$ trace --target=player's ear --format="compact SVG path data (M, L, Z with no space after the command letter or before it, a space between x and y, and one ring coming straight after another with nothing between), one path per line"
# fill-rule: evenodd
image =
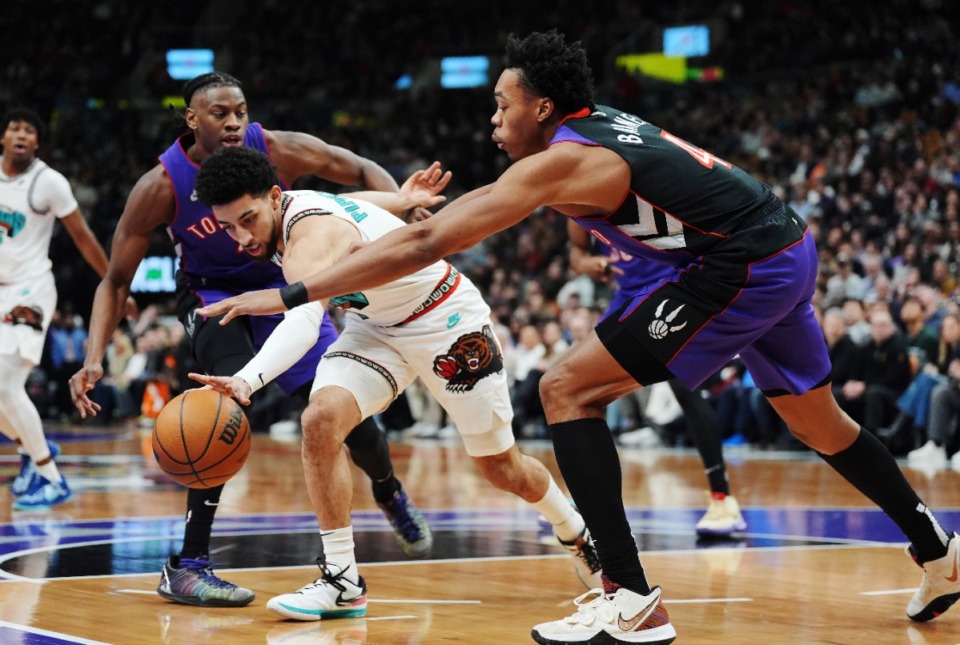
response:
M555 106L554 102L549 97L544 97L539 100L537 111L538 123L544 123L550 116L554 112Z
M274 185L270 190L269 193L271 205L278 208L282 201L282 189L278 185Z
M188 127L192 130L196 130L198 126L197 125L197 116L196 111L189 107L186 107L184 114L184 119Z

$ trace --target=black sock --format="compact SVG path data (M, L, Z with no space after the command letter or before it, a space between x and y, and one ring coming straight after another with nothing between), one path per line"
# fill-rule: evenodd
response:
M943 557L947 551L947 545L942 536L946 535L933 516L906 480L889 451L868 431L861 427L859 436L850 447L834 455L819 455L833 468L886 513L900 528L910 541L919 560L923 562Z
M548 425L558 465L565 482L594 539L604 575L613 582L640 594L650 594L650 588L639 560L637 546L626 517L622 499L622 478L619 457L610 431L605 421L591 418Z
M393 469L386 437L372 417L368 417L355 427L347 437L345 442L350 451L351 457L356 465L367 474L371 480L374 498L379 503L384 503L393 497L396 491L401 489L400 483L393 473Z
M189 489L188 493L186 523L183 546L180 553L180 557L191 558L208 555L210 551L210 539L213 521L224 485L208 489Z
M722 436L716 414L711 405L698 392L690 390L675 378L668 382L683 412L689 435L701 458L707 475L711 492L729 494L729 487L722 450Z

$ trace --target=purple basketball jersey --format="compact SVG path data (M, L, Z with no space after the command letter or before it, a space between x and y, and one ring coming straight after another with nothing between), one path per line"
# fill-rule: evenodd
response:
M199 166L185 154L193 135L189 133L179 138L159 159L167 174L175 191L176 213L168 229L181 261L180 271L186 279L187 287L196 293L204 304L210 304L247 291L282 287L286 285L281 268L272 262L252 260L220 227L210 208L197 200L194 188ZM314 377L317 364L326 349L337 337L337 332L329 317L324 316L318 343L292 367L276 379L284 393L289 394ZM282 315L248 317L255 348L258 352L269 335L283 319ZM269 154L262 127L257 123L249 123L243 145ZM288 188L281 182L281 188Z

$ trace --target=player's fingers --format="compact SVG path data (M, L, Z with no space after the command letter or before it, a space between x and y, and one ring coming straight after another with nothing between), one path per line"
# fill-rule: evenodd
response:
M441 178L436 184L435 188L439 191L443 190L449 183L452 177L452 171L446 171Z
M232 320L238 315L237 308L232 306L229 310L227 310L220 322L221 326L228 324Z

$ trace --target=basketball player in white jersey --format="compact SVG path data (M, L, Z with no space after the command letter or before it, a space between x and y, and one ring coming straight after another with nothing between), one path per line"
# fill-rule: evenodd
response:
M303 416L303 456L308 491L320 525L324 554L317 560L322 576L297 592L272 598L266 606L286 617L301 620L362 616L366 613L366 585L357 571L350 514L352 485L342 440L360 420L384 410L417 376L423 380L454 421L466 449L483 475L497 488L514 493L533 504L551 523L559 540L576 558L578 573L589 587L599 578L595 550L584 523L541 462L521 454L515 446L506 377L487 306L475 286L448 263L441 261L369 292L340 295L329 302L346 310L345 329L319 362L309 405ZM356 193L340 196L309 191L282 191L268 157L250 148L224 148L203 162L195 184L199 200L211 206L220 225L253 257L281 261L286 281L291 283L342 258L352 244L375 239L404 224L373 203L402 198L393 193ZM293 308L256 356L233 377L190 376L246 404L251 394L283 371L315 342L326 304L317 302ZM213 315L211 306L197 311L203 315ZM435 196L429 206L443 200Z
M37 113L24 109L13 109L2 120L2 167L0 171L0 431L15 442L21 455L21 469L12 486L14 510L46 509L71 498L71 490L53 460L60 451L55 443L46 441L38 411L27 395L25 386L30 370L40 362L46 334L57 300L52 264L48 254L55 220L60 220L89 265L102 277L107 267L106 253L87 225L66 178L35 155L41 142L42 122Z

